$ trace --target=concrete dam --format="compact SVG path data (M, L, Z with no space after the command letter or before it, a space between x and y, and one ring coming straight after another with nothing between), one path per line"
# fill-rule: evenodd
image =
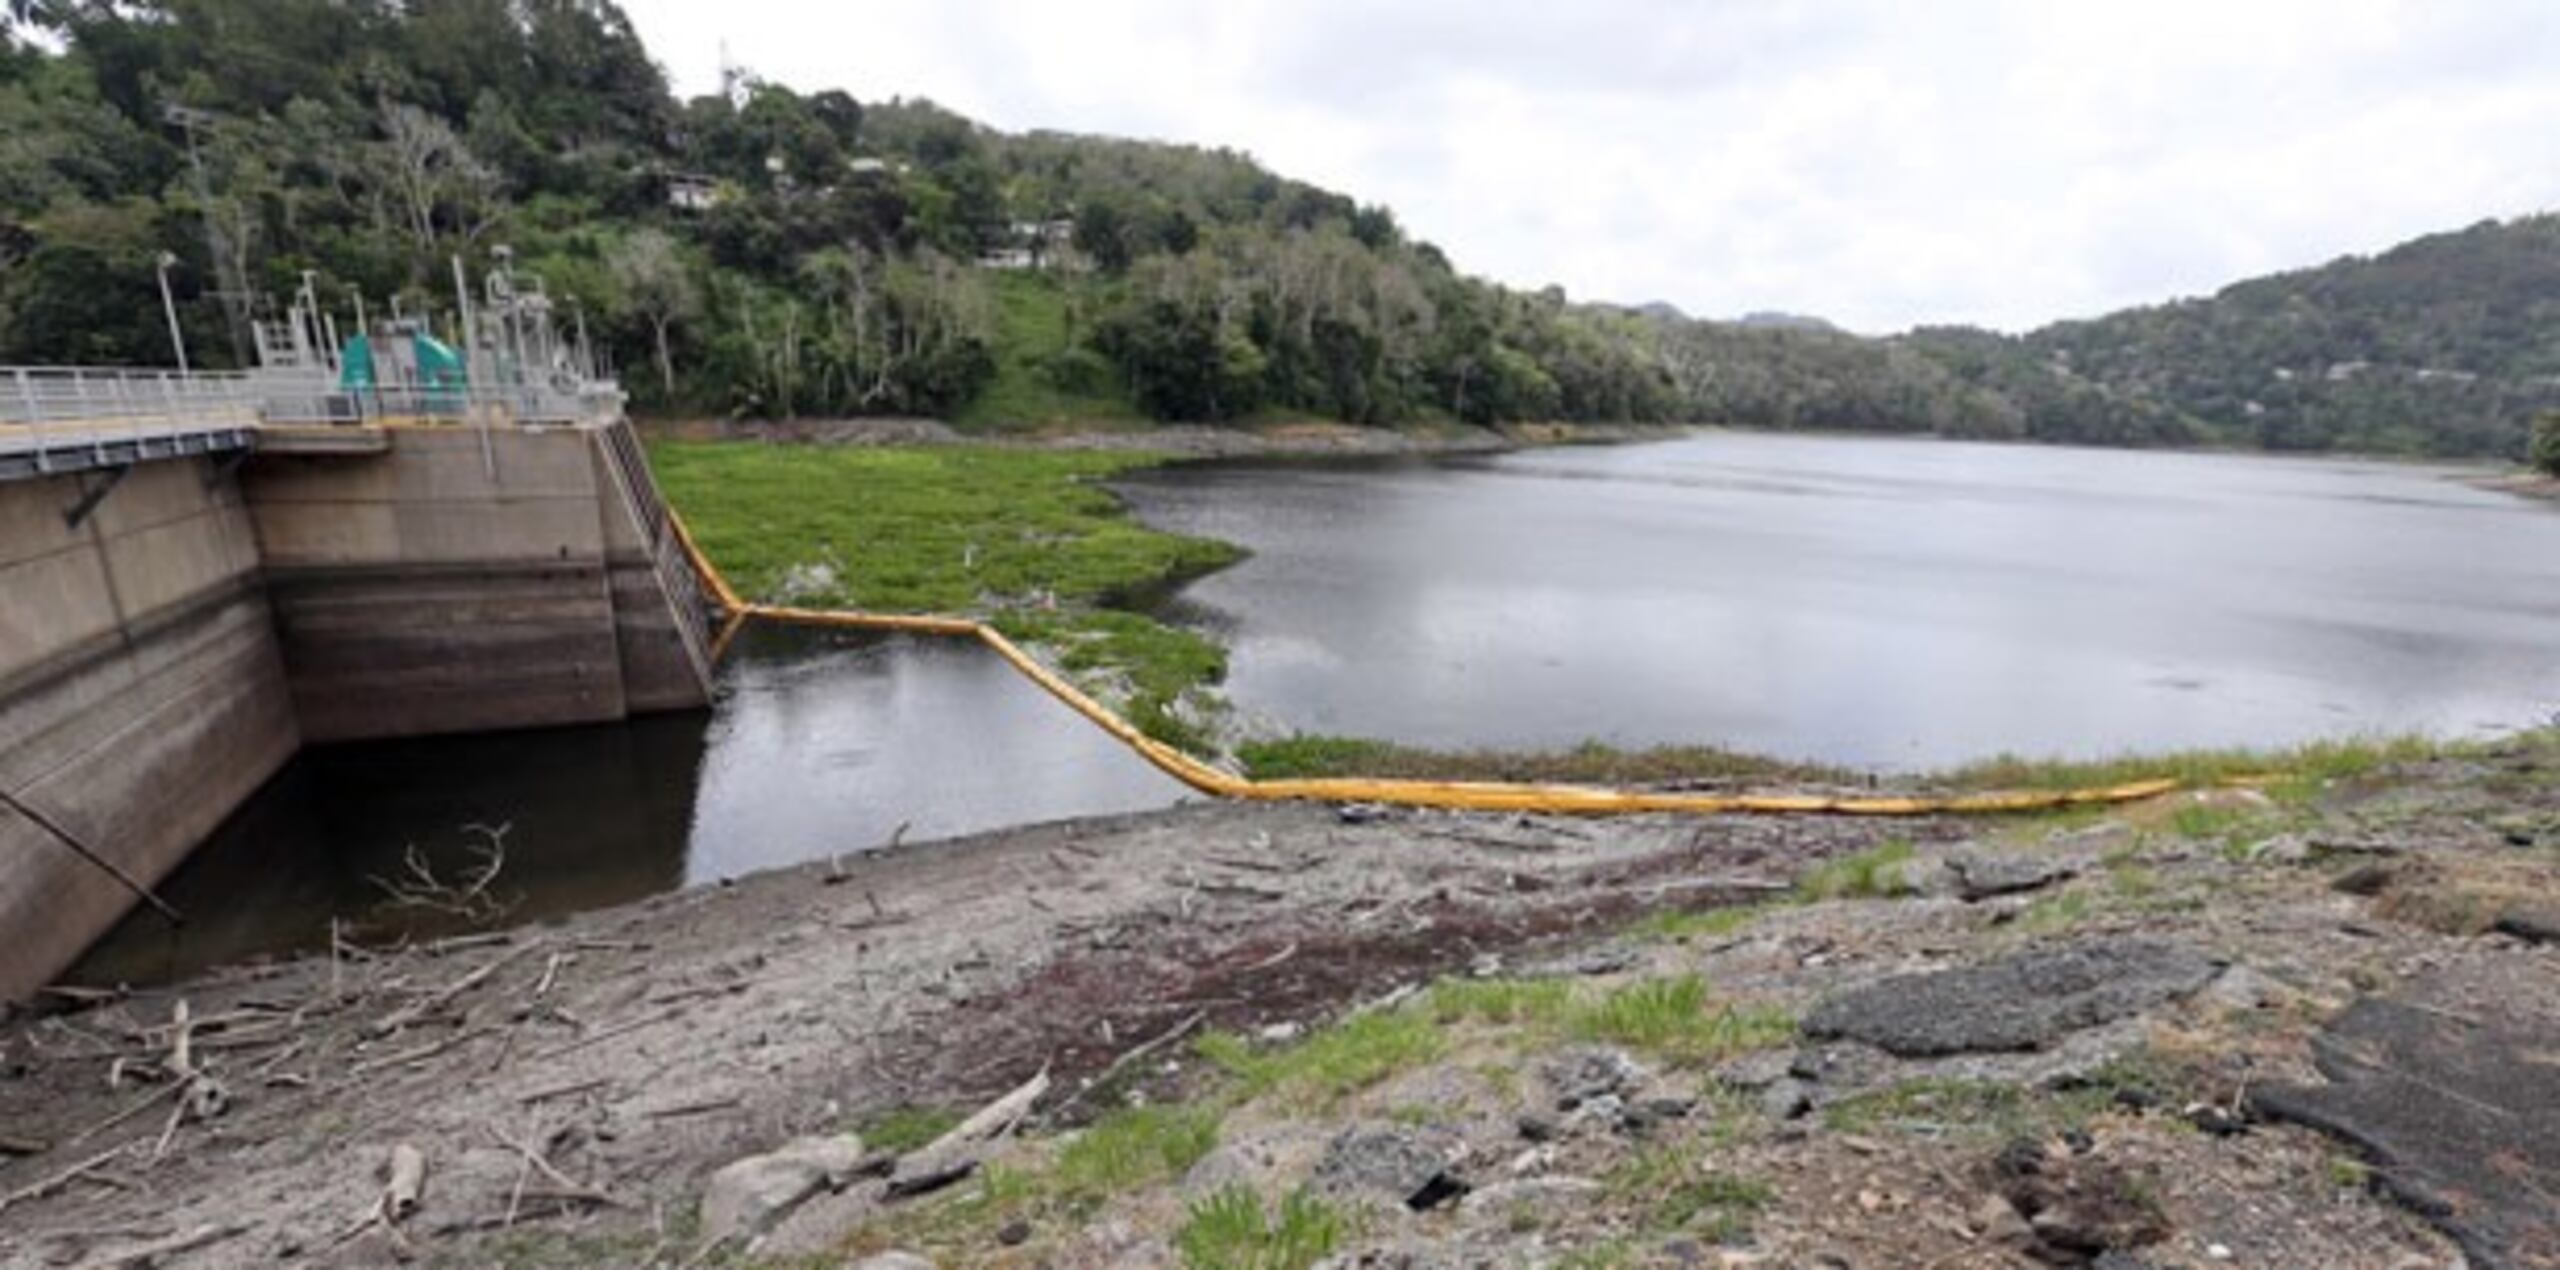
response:
M456 396L436 418L330 397L296 410L256 378L0 370L0 932L0 1001L24 999L57 975L304 744L606 721L707 705L711 685L707 611L617 394Z

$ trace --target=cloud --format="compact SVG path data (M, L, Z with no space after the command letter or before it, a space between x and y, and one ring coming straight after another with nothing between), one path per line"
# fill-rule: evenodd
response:
M2560 76L2560 5L2379 0L2164 0L2135 4L1978 0L1945 3L1476 0L1469 4L1339 0L897 2L818 6L774 0L630 0L634 20L684 92L715 85L723 41L737 62L793 86L929 97L998 126L1111 133L1243 148L1283 172L1386 205L1465 268L1526 288L1557 282L1584 299L1669 300L1694 313L1809 312L1870 332L1952 320L2012 328L2210 290L2234 279L2560 203Z

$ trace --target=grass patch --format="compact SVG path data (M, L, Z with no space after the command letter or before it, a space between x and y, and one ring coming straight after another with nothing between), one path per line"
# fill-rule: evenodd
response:
M2089 916L2091 909L2089 896L2085 892L2070 891L2038 898L2018 914L2017 924L2021 929L2032 932L2048 932L2066 929L2077 925Z
M1733 1003L1715 1005L1703 978L1693 974L1629 983L1579 1007L1571 1021L1571 1030L1584 1038L1618 1043L1679 1062L1703 1062L1786 1043L1795 1036L1796 1020L1786 1011L1768 1006Z
M1213 1109L1194 1107L1151 1105L1118 1109L1102 1117L1059 1151L1052 1173L1052 1185L1067 1197L1096 1201L1145 1184L1180 1176L1217 1145L1220 1118Z
M835 572L833 583L802 582L798 603L896 612L991 613L1052 593L1062 603L1087 603L1233 562L1240 552L1227 544L1160 533L1127 517L1117 499L1093 481L1161 459L1137 452L1022 450L959 446L901 449L658 440L649 446L652 467L671 502L684 513L701 547L748 598L778 600L792 567L824 563Z
M1631 933L1643 937L1671 941L1726 938L1749 926L1767 912L1766 905L1750 904L1691 911L1665 911L1651 915L1631 928Z
M1233 1185L1191 1204L1174 1241L1187 1266L1200 1270L1302 1270L1332 1253L1345 1231L1342 1214L1303 1190L1292 1193L1268 1214L1260 1197L1243 1185Z
M1446 1049L1446 1038L1437 1021L1425 1012L1401 1009L1369 1011L1318 1031L1298 1044L1275 1050L1258 1050L1243 1038L1224 1032L1204 1036L1196 1045L1202 1055L1235 1078L1241 1099L1273 1094L1292 1101L1324 1106L1395 1074L1437 1059Z
M1887 1128L2004 1132L2003 1127L2017 1124L2027 1097L2015 1086L1985 1081L1927 1078L1904 1081L1885 1088L1839 1100L1823 1111L1826 1126L1836 1131L1865 1133Z
M2194 785L2208 785L2238 778L2277 775L2293 782L2321 783L2363 776L2389 764L2424 759L2442 751L2441 744L2421 736L2343 738L2274 749L2206 749L2155 755L2130 755L2097 761L2032 760L2006 754L1958 768L1939 777L1939 783L1974 789L2059 789L2118 784L2166 778Z
M1603 1181L1611 1193L1633 1202L1643 1210L1648 1231L1654 1234L1689 1233L1720 1243L1740 1242L1749 1236L1751 1219L1770 1204L1774 1194L1766 1184L1709 1169L1694 1152L1676 1146L1645 1149L1611 1171Z
M1173 745L1205 751L1211 740L1193 720L1218 704L1204 689L1224 678L1226 654L1212 640L1107 605L1234 562L1242 552L1228 544L1161 533L1128 518L1117 499L1093 481L1160 460L1144 453L1040 451L958 446L906 449L662 441L650 445L652 467L704 550L749 599L822 607L987 616L1011 637L1052 647L1065 670L1119 705L1138 728Z
M908 1105L888 1109L858 1123L854 1130L862 1139L866 1150L902 1154L927 1145L958 1124L963 1118L960 1113L944 1108Z
M996 372L987 385L952 417L955 425L972 430L1015 431L1062 423L1100 421L1145 426L1146 416L1135 404L1117 365L1077 341L1086 320L1074 283L1041 271L1002 271L992 274L996 332Z
M1794 898L1807 903L1848 898L1886 898L1906 894L1912 889L1904 874L1904 867L1915 855L1914 847L1907 839L1889 839L1869 850L1825 861L1799 879Z
M1844 770L1743 754L1705 746L1665 746L1628 751L1594 741L1555 752L1441 751L1364 738L1300 733L1289 737L1249 742L1236 750L1249 775L1257 779L1311 779L1361 776L1365 777L1602 785L1653 785L1692 781L1754 781L1777 782L1844 781L1854 777Z
M1089 610L1065 614L1013 612L1000 617L995 624L1016 642L1037 643L1052 649L1060 667L1078 679L1111 678L1122 684L1122 711L1132 724L1154 738L1186 749L1205 750L1212 740L1176 707L1189 695L1196 712L1223 709L1223 701L1195 690L1222 682L1228 665L1224 648L1194 631L1168 626L1136 614L1110 610Z
M1573 985L1564 979L1492 979L1446 979L1435 984L1426 1000L1426 1008L1441 1024L1471 1021L1508 1025L1522 1024L1551 1029L1563 1027L1574 1003Z

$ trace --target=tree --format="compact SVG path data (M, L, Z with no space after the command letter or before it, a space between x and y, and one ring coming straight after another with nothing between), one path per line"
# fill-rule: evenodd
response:
M610 274L624 310L643 319L649 326L655 363L660 373L662 401L675 400L669 332L676 322L690 320L699 309L699 293L672 237L659 229L643 229L624 238L608 257Z
M2533 424L2529 458L2534 467L2551 476L2560 477L2560 411L2546 411L2537 416Z

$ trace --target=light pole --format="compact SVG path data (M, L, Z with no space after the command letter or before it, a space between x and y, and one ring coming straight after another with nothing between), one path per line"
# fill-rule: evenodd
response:
M156 259L158 283L170 336L180 372L183 377L189 373L188 358L171 290L168 270L179 261L175 255L163 250Z

